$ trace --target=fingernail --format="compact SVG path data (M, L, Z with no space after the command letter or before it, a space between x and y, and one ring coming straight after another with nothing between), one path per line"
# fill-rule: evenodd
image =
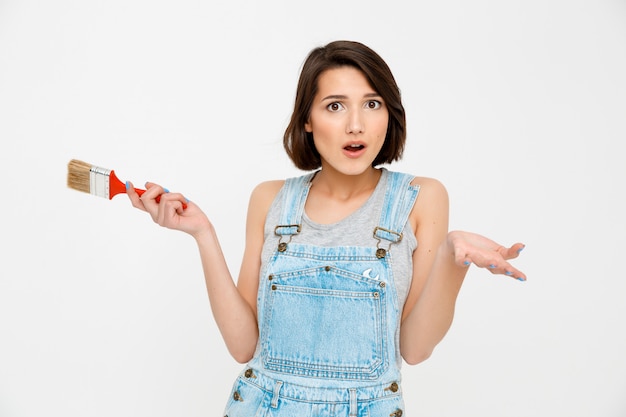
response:
M185 198L186 203L189 203L191 201L187 198Z
M466 260L465 262L464 260L464 265L467 266L468 266L472 263L471 262Z
M513 273L509 271L505 271L505 274L509 276L513 275Z
M493 268L491 269L496 268L496 265L492 264L491 264L490 263L489 268Z
M525 246L523 246L519 249L518 249L517 253L519 254L520 252L524 250Z
M125 184L126 190L129 190L130 188L130 182L128 181L127 180Z
M519 281L524 282L527 281L525 279L520 277L521 278L515 278Z
M170 192L167 188L163 188L163 189L165 193L169 193Z

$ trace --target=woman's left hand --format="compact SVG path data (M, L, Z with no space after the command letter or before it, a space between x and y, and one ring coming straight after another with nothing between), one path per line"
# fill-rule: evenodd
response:
M516 258L525 246L521 243L517 243L507 248L483 236L474 233L462 231L453 231L448 233L448 244L453 248L455 261L458 266L462 266L469 267L472 263L479 267L487 269L494 274L503 274L521 281L526 281L526 275L508 262L510 260Z

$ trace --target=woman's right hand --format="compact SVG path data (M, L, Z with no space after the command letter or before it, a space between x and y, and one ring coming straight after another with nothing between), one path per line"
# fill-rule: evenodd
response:
M157 184L151 183L146 183L146 191L140 196L135 190L131 182L126 182L126 192L133 206L148 213L151 217L153 221L163 227L182 231L191 235L196 239L204 232L210 230L211 226L210 222L207 217L199 207L191 202L180 193L173 193Z

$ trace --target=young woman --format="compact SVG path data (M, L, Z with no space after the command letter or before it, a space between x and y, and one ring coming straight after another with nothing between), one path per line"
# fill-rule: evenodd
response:
M239 362L247 364L235 384L224 413L230 417L270 416L401 416L404 410L400 370L403 359L411 365L426 360L451 326L457 294L470 264L523 281L527 277L508 262L524 248L520 243L507 248L477 234L448 230L448 197L444 187L438 180L390 171L378 165L395 162L402 156L406 137L405 114L396 82L386 63L371 48L357 42L337 41L313 50L306 59L299 80L293 115L284 135L284 148L297 167L309 172L303 176L258 184L251 195L247 219L245 251L237 284L231 277L212 224L199 207L179 193L170 193L157 184L147 183L147 190L140 198L128 182L128 196L134 206L147 212L158 225L187 232L197 240L213 314L230 353Z

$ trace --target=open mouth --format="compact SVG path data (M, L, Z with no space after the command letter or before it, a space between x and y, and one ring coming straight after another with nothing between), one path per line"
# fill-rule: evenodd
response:
M364 149L364 146L360 144L352 144L345 147L343 148L346 150L350 152L355 152Z

